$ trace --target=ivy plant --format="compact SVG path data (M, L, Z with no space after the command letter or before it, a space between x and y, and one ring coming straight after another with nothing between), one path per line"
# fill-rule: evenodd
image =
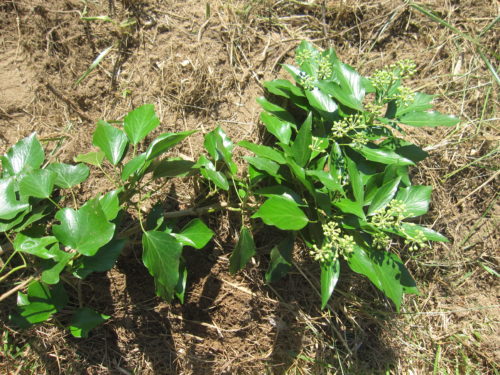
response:
M187 274L182 254L185 247L203 248L214 234L199 218L193 219L182 227L178 227L178 221L162 215L158 205L150 215L145 215L143 207L146 201L154 204L155 192L147 187L154 183L164 185L173 177L188 175L194 162L164 157L169 150L194 132L162 133L146 145L144 140L160 123L152 105L143 105L129 113L118 127L102 120L97 123L92 140L96 150L76 157L77 165L46 161L42 145L34 133L20 141L1 157L2 167L0 178L0 230L3 234L2 249L11 253L0 268L0 282L5 283L8 278L21 272L30 273L26 286L26 292L20 290L17 295L17 309L11 315L11 321L22 328L54 318L54 322L59 322L58 316L70 314L68 329L75 337L86 337L91 329L110 318L86 306L79 292L77 301L69 297L68 290L81 290L81 281L94 272L103 272L112 268L129 239L141 234L143 247L143 263L154 278L157 294L169 301L175 296L183 300ZM84 202L77 197L78 187L90 177L89 165L101 172L115 188L103 194L99 194ZM125 212L138 219L136 223L126 219ZM6 292L1 299L7 298L11 293ZM162 197L156 197L156 201L162 202Z
M434 241L448 241L444 236L414 221L428 212L432 187L412 184L410 170L428 154L403 138L406 126L452 126L458 123L458 118L431 110L434 96L416 92L404 85L404 80L415 73L416 65L408 60L399 61L366 77L339 60L333 49L322 51L303 41L296 51L296 65L282 65L294 81L279 79L264 83L268 96L256 99L263 109L260 119L271 141L258 144L245 140L235 144L220 126L204 136L204 152L194 161L172 156L170 150L195 131L163 133L153 138L152 133L161 124L152 105L146 104L130 112L120 121L97 123L92 139L95 150L76 156L74 165L46 159L44 150L35 133L23 139L1 157L0 190L0 226L2 254L9 254L0 266L0 284L17 274L26 280L1 295L0 301L17 292L17 306L11 315L11 322L22 328L49 320L59 324L64 321L70 333L76 337L86 337L93 328L110 318L86 305L81 293L82 281L94 272L103 272L112 268L128 241L142 244L142 262L154 280L156 294L168 301L184 299L189 274L183 255L185 248L203 249L214 235L202 219L218 210L236 211L241 215L239 237L229 259L229 272L235 273L243 269L252 257L259 256L253 236L271 231L275 240L269 246L269 266L264 276L267 283L283 278L293 266L293 251L297 242L302 243L311 259L318 262L322 309L327 306L344 267L365 276L399 308L404 294L418 292L414 281L395 250L401 245L414 252ZM193 177L198 190L198 206L167 213L162 206L164 187L171 178ZM84 201L78 196L79 186L89 178L92 169L94 178L105 177L114 188ZM67 290L78 290L76 297Z
M411 60L399 61L366 77L339 59L333 49L321 51L304 40L296 51L296 65L282 65L294 81L279 79L264 83L269 96L256 99L263 109L260 119L272 140L263 145L241 140L238 145L250 152L253 156L244 156L245 172L237 174L233 157L233 144L219 127L204 138L208 155L200 157L197 166L216 189L228 191L228 197L237 197L234 209L241 210L243 224L238 242L230 258L230 271L235 272L241 269L256 252L251 231L261 230L262 225L278 230L277 241L271 248L269 268L264 277L270 283L284 276L292 266L292 251L297 240L304 244L313 260L320 264L321 306L325 307L331 297L343 266L365 276L392 301L398 311L404 294L418 292L414 281L395 250L401 242L412 252L434 241L448 241L445 237L429 228L415 223L415 218L428 212L432 187L412 184L410 170L428 155L422 149L403 138L406 126L418 127L452 126L458 123L458 118L431 110L434 96L416 92L404 85L405 79L415 74L416 66Z

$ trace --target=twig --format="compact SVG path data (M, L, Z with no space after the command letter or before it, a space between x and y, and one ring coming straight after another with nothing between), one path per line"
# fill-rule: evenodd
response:
M480 190L493 180L500 174L500 170L488 178L485 182L475 189L465 197L459 200L456 205L458 205L457 206L461 204L474 194Z
M36 279L34 278L36 277L32 276L30 277L17 286L11 289L5 293L0 296L0 302L1 302L13 294L27 286L30 283L34 280Z

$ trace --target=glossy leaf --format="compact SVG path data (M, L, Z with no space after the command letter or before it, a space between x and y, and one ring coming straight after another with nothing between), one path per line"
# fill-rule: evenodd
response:
M308 222L308 218L295 202L280 196L275 196L266 200L259 208L252 218L261 218L265 224L275 226L283 230L299 230L306 226Z
M96 151L98 152L90 152L85 154L81 154L77 155L74 159L74 161L78 163L81 162L96 166L101 166L105 156L104 152L100 151Z
M47 247L57 242L57 238L53 236L35 237L30 237L21 233L18 233L13 243L14 249L17 251L36 256L42 259L51 259L52 256Z
M15 181L13 177L9 178L0 180L0 220L10 220L16 217L16 215L22 211L26 210L29 206L29 204L18 201L16 196L15 187Z
M412 112L418 112L425 111L433 107L432 106L431 102L435 96L417 92L414 97L413 101L407 105L398 107L397 109L396 116L399 117L407 113Z
M74 254L60 250L58 242L52 246L48 251L49 256L50 254L50 259L42 261L43 271L41 275L41 280L48 284L55 284L59 283L60 279L60 275L70 260L73 258Z
M338 281L340 274L340 263L337 258L334 262L326 263L322 263L320 268L321 270L320 276L321 296L321 309L324 309L332 295L335 287Z
M149 272L154 278L157 295L169 301L173 299L179 279L179 267L182 250L182 244L174 237L170 234L164 232L154 231L149 231L144 233L142 238L143 252L142 260Z
M192 168L200 168L200 171L203 176L214 183L218 187L224 190L229 190L229 183L226 177L221 172L217 171L215 165L208 159L203 155L199 159L197 163Z
M286 164L286 160L282 153L271 147L262 145L258 145L247 141L242 141L237 144L251 151L256 155L260 157L269 159L277 163L282 164Z
M368 160L384 164L396 164L401 166L408 165L414 165L413 161L406 158L387 148L380 148L376 146L373 147L363 146L355 150L360 153Z
M87 307L83 307L78 309L74 314L71 320L69 328L70 333L75 337L79 338L83 338L87 337L90 331L96 327L104 323L104 322L111 317L97 312Z
M160 122L155 113L154 105L150 104L146 104L128 113L128 115L124 119L124 129L127 136L131 143L135 145L139 143L143 139L160 124Z
M285 144L289 144L292 132L292 124L277 117L267 112L262 112L260 116L261 121L265 126L268 132L272 134L281 142Z
M316 177L327 189L333 192L343 192L343 188L338 179L334 178L331 174L325 171L321 170L307 170L305 174Z
M10 176L18 175L22 172L27 173L40 168L45 158L45 155L41 145L37 138L35 133L32 133L31 135L19 141L1 158L4 171Z
M385 208L393 198L397 191L400 182L402 177L397 177L391 180L390 180L380 187L375 195L372 200L368 210L368 215L372 215Z
M312 113L310 112L308 116L300 128L294 141L292 145L292 150L293 156L295 160L299 166L304 167L309 161L311 155L312 135Z
M349 199L342 199L340 200L335 202L332 204L345 214L352 214L364 220L366 219L363 209L362 205L357 201L353 201Z
M257 169L264 171L269 174L269 175L279 179L278 171L280 167L280 165L271 160L265 158L245 156L244 159L250 164Z
M234 175L237 173L237 167L232 158L233 151L234 147L233 143L227 135L220 126L211 132L206 135L204 143L205 147L215 161L223 160L227 166L231 174Z
M56 173L55 184L62 188L70 188L79 184L86 180L88 178L90 171L86 165L82 164L72 165L61 163L53 163L48 165L46 169Z
M326 93L320 90L320 89L316 87L311 90L306 90L305 93L310 105L321 113L325 115L332 114L338 110L338 106L334 100Z
M345 159L347 165L347 169L349 174L350 182L355 200L363 206L364 200L364 185L363 181L362 176L355 162L351 158L347 157Z
M182 229L180 233L173 235L179 242L186 246L190 246L197 249L202 249L210 241L214 234L212 230L206 226L206 225L202 220L198 219L193 219Z
M416 284L397 255L386 251L380 251L366 248L356 245L354 252L348 257L348 264L353 271L364 275L379 289L389 298L393 301L398 311L400 307L403 293L408 293L417 294Z
M352 105L356 105L356 107L350 107L356 109L360 109L362 108L361 104L365 95L365 90L362 79L362 76L350 66L339 61L335 64L334 69L335 77L339 83L341 89L346 97L348 98Z
M184 262L181 257L181 261L179 267L179 279L175 289L175 295L179 300L182 305L184 302L187 280L188 273L187 268Z
M101 149L104 153L106 157L113 165L117 165L123 157L128 143L127 137L123 131L114 127L108 123L102 120L97 123L97 127L93 135L93 144Z
M143 171L145 166L147 157L146 153L141 153L132 159L124 165L121 176L122 181L126 181L127 180L133 175L140 172L142 169Z
M401 201L405 203L406 211L402 214L406 217L414 217L418 216L423 215L428 211L430 199L431 199L432 187L430 186L408 186L410 187L403 188L399 190L396 199Z
M268 81L264 83L264 87L272 94L284 97L288 99L294 99L295 102L299 98L304 97L304 93L301 88L291 83L290 81L281 79L276 79L278 80Z
M107 220L110 221L114 220L117 216L121 208L120 209L119 195L122 189L116 189L107 193L103 196L99 198L99 203L105 215Z
M40 169L34 171L29 174L24 176L21 180L19 184L19 188L21 195L27 197L46 198L50 197L53 190L57 175L50 170L44 169Z
M26 328L33 324L44 322L49 319L57 312L62 310L68 301L67 295L62 285L60 284L50 287L43 283L38 281L34 281L29 285L27 294L18 293L18 304L17 311L11 317L11 321L16 325L22 328Z
M75 269L73 273L76 277L83 279L94 272L106 272L114 266L126 243L126 240L120 239L114 239L102 247L92 256L86 256L79 258L75 266Z
M196 132L195 130L191 131L187 131L175 133L166 133L162 134L154 139L149 146L146 152L146 160L151 160L159 156L167 151L190 135Z
M157 165L153 171L153 178L174 177L182 177L186 176L193 171L194 162L187 160L168 159L170 160L163 160Z
M441 234L429 228L421 226L411 223L402 223L401 230L396 231L400 236L411 239L419 237L420 232L422 232L424 239L428 241L445 242L450 242L447 238Z
M61 225L54 225L52 228L54 234L59 241L82 254L88 256L94 255L98 250L112 239L115 229L115 225L109 222L98 201L90 201L78 210L74 210L70 208L66 208L62 209L56 213L55 218L60 221Z
M318 87L324 92L330 95L342 104L348 107L361 111L363 108L361 101L356 98L353 94L349 87L345 89L335 82L329 81L318 82Z
M276 281L280 279L286 275L292 267L292 255L294 244L295 237L293 232L288 232L285 238L272 248L270 255L270 263L265 275L265 279L267 283L271 283Z
M453 126L459 123L460 119L456 117L451 115L447 115L440 113L436 111L421 111L417 112L410 112L405 114L399 118L399 121L404 124L412 126L419 127Z
M263 109L277 117L282 120L293 124L295 123L295 120L293 116L285 109L277 105L270 102L265 98L264 97L260 97L256 99L259 104L260 104Z
M237 243L229 259L230 264L229 266L229 270L231 274L235 274L239 270L243 269L252 256L256 255L256 249L252 235L250 231L246 226L242 226L239 238Z

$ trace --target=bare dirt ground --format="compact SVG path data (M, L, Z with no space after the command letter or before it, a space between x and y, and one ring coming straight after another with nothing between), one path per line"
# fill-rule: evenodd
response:
M0 9L0 151L5 152L14 142L36 130L48 150L60 145L51 158L69 162L76 154L90 151L93 128L98 119L120 119L132 109L144 103L154 103L162 123L160 132L199 129L199 133L175 151L194 157L201 148L202 135L220 124L235 141L259 139L258 106L254 98L263 94L263 81L285 76L279 64L292 61L294 48L304 38L322 47L333 46L340 57L366 74L398 59L413 58L420 70L412 83L416 90L441 96L435 101L438 109L463 118L457 128L410 129L409 137L431 154L415 173L418 182L434 186L432 211L422 220L449 237L452 242L412 254L401 252L422 293L406 299L401 313L395 313L389 302L366 281L357 275L346 273L334 296L333 313L320 311L315 268L297 249L296 270L276 285L263 284L266 257L257 258L252 266L234 278L227 273L228 257L236 238L229 216L211 224L219 235L206 250L188 255L190 274L185 305L164 303L154 295L153 282L140 261L140 249L133 249L109 272L91 277L84 286L86 302L112 318L86 339L74 339L63 329L49 323L20 333L4 324L6 315L16 302L14 297L1 307L3 348L0 352L1 374L487 374L498 374L500 357L499 326L499 292L498 117L499 3L491 0L435 0L420 4L447 23L440 22L399 0L352 1L250 0L175 1L171 0L1 0ZM95 177L79 191L83 198L109 187L99 185L100 171L93 171ZM97 68L78 85L74 84L103 49L113 46ZM176 187L179 208L190 204L190 185L181 181ZM113 22L81 20L85 16L108 16ZM259 250L267 252L265 239L260 239ZM128 20L136 21L128 27L119 24Z

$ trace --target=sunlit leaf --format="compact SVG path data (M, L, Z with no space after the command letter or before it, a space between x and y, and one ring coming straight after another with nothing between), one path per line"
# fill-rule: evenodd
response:
M236 245L229 260L230 262L229 269L230 273L234 274L238 271L244 268L247 263L250 259L256 252L255 244L252 235L250 231L246 226L242 226L237 244Z

